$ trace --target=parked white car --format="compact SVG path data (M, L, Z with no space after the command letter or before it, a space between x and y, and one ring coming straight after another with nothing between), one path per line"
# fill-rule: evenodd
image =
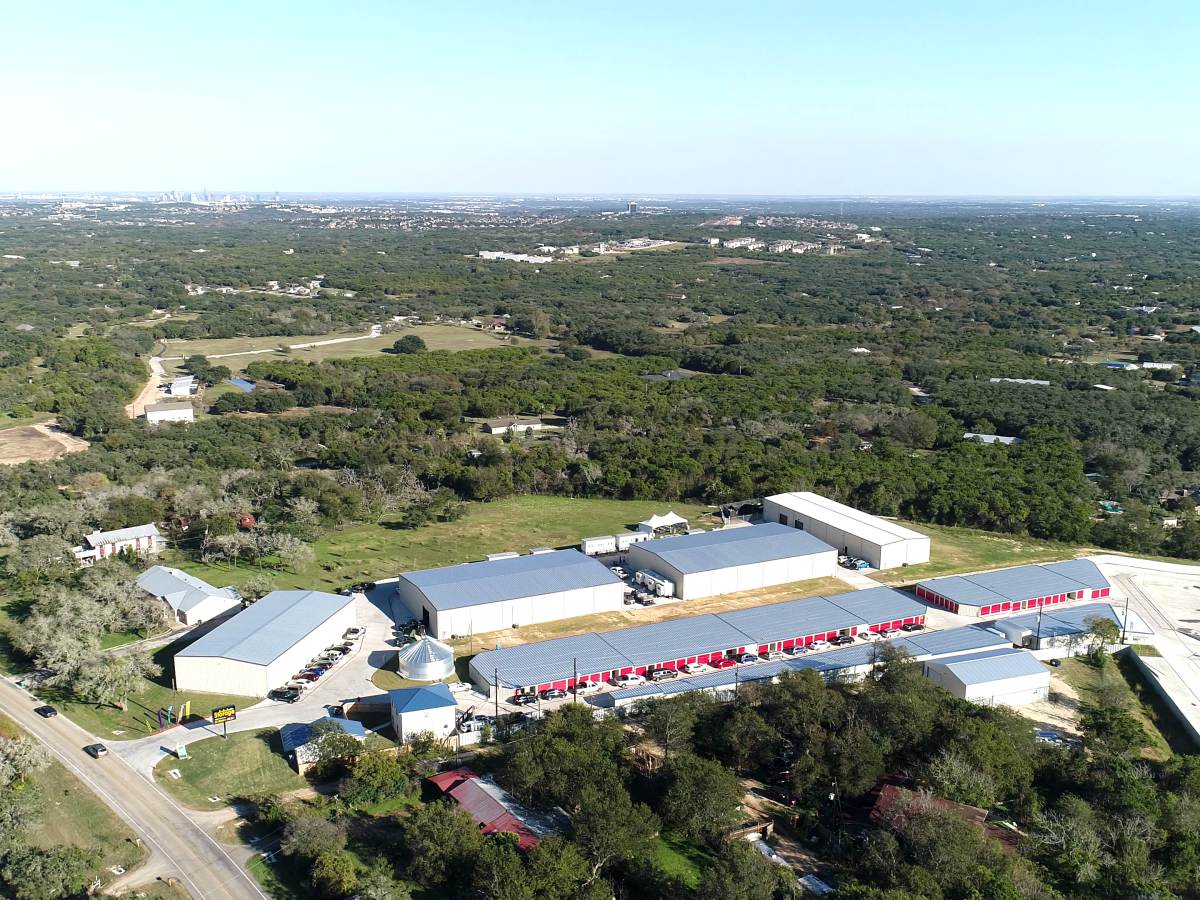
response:
M702 663L690 663L679 668L681 672L688 675L696 675L711 672L712 668L706 664Z
M631 687L645 684L646 680L643 676L633 673L617 677L613 683L621 687Z

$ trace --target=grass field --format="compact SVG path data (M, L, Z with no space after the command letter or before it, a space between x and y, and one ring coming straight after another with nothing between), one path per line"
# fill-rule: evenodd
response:
M177 642L159 649L153 654L154 661L163 667L163 673L155 679L143 681L143 691L130 697L127 710L75 700L52 687L39 688L36 692L39 698L55 706L77 724L101 738L118 738L129 740L157 730L157 709L173 706L178 711L185 702L191 700L193 717L207 717L212 708L231 704L242 708L257 702L257 698L190 691L173 691L172 686L171 657L185 644Z
M992 568L1073 558L1085 549L1073 545L1044 541L1022 536L1001 534L970 529L904 522L905 526L931 537L931 559L929 563L890 570L874 575L875 579L887 584L898 584L946 574L968 572Z
M468 327L447 325L424 325L404 328L375 337L364 337L363 332L347 331L319 335L251 337L173 341L166 345L164 367L171 374L179 369L182 359L171 359L198 354L208 356L235 353L247 355L217 358L214 362L228 366L231 370L240 371L253 362L270 358L286 358L307 361L346 358L375 354L391 348L400 337L410 334L420 335L430 350L459 350L492 348L510 345L499 336ZM353 341L294 350L287 354L278 352L281 345L296 345L343 338L361 338ZM519 345L552 346L552 341L518 338Z
M0 431L43 423L51 420L54 416L49 413L37 413L27 417L17 417L6 415L0 415Z
M296 773L282 753L278 730L271 728L258 731L236 733L227 738L215 737L188 745L189 759L181 760L169 756L160 761L155 768L155 781L183 805L196 809L214 809L235 798L262 793L280 794L306 787L308 783ZM183 777L175 779L167 773L177 768ZM224 803L215 803L208 800L210 796L219 796Z
M1081 703L1096 704L1102 685L1121 698L1121 702L1144 728L1149 736L1149 744L1142 752L1143 757L1158 761L1167 760L1177 748L1192 753L1188 740L1167 710L1156 707L1157 699L1129 660L1118 659L1102 669L1082 657L1063 659L1057 674L1078 693Z
M716 860L711 851L692 842L674 832L666 831L653 842L652 857L657 867L669 874L679 878L690 888L694 889L699 885L702 868Z
M483 559L487 553L544 546L576 546L583 537L616 532L653 514L672 509L696 522L709 511L703 507L654 501L625 501L534 496L520 496L490 503L470 503L465 516L455 522L439 523L413 530L400 528L391 523L346 527L314 543L315 562L295 572L269 572L277 589L303 587L320 590L339 589L353 582L391 577L403 571ZM258 570L248 566L233 567L193 563L175 556L170 562L220 587L237 582Z
M32 836L32 844L45 848L71 846L96 849L100 854L101 862L96 868L95 875L107 881L113 878L107 869L119 865L131 870L144 861L148 851L133 844L135 835L111 810L59 763L53 762L48 769L30 779L41 787L47 800L45 815ZM10 738L21 734L21 730L10 720L0 716L0 733Z

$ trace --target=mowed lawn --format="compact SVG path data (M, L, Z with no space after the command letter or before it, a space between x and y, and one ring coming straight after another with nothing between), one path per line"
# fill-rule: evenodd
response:
M420 336L429 350L447 350L452 351L493 348L513 345L502 336L467 327L454 325L424 325L402 328L374 337L366 337L364 331L347 331L318 335L292 335L173 341L166 344L164 366L171 374L179 369L182 360L173 358L199 354L209 356L237 353L246 355L217 358L212 362L228 366L233 371L241 371L253 362L271 358L287 358L310 362L376 354L390 349L400 337L411 334ZM280 352L281 346L303 344L346 338L356 338L339 343ZM516 338L516 345L551 346L553 341Z
M696 505L655 501L626 501L535 496L519 496L489 503L469 503L465 516L455 521L406 530L388 522L340 529L315 543L316 561L296 571L268 571L276 588L304 588L335 591L355 582L379 580L401 572L483 559L489 553L511 550L525 552L536 546L577 547L581 538L619 532L653 514L673 510L703 527L714 527L715 521L700 521L710 510ZM218 586L236 583L257 570L250 566L206 565L175 558L172 563Z
M100 853L100 862L95 868L95 875L108 882L113 878L107 868L120 865L129 870L144 862L147 851L134 843L135 834L113 812L60 763L53 761L49 767L31 778L40 788L46 801L44 814L39 825L32 833L32 844L47 849L65 846L95 849ZM0 716L0 734L10 738L22 735L21 729L9 719ZM82 764L91 764L91 760L80 753Z
M237 798L263 793L280 794L306 787L307 783L292 767L282 753L279 733L275 728L232 734L227 738L215 737L188 745L188 759L164 758L155 767L155 781L182 804L195 809L216 809ZM181 776L177 779L169 773L177 769ZM210 796L221 797L220 802L209 801Z
M876 580L889 584L900 584L946 574L969 572L993 568L1073 558L1088 549L1069 544L1044 541L1024 536L987 532L974 529L902 522L904 526L931 537L931 559L930 563L889 570L875 575Z

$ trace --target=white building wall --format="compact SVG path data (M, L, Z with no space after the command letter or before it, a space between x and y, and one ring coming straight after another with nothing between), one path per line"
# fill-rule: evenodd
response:
M693 599L760 588L833 575L836 568L836 553L831 551L753 564L716 569L705 572L685 574L639 547L631 547L629 553L630 564L637 569L649 569L674 581L676 585L676 594L683 599Z
M211 595L186 611L181 611L177 614L177 618L180 623L191 626L207 622L240 605L241 600L218 595Z
M199 657L175 656L174 661L175 678L177 690L259 697L265 696L269 688L267 684L267 667L245 662L217 657Z
M355 603L350 602L344 607L270 663L262 665L218 657L202 657L176 656L174 662L177 689L214 693L223 693L248 696L265 696L268 691L285 683L315 656L329 646L339 642L345 631L356 624Z
M441 611L434 610L416 589L406 589L402 580L398 585L397 595L414 618L421 622L424 608L429 610L430 634L440 640L471 634L477 634L602 612L618 610L624 607L624 584L616 583L520 598Z
M802 522L804 530L833 547L841 554L862 558L868 562L872 568L885 569L928 562L930 557L930 541L928 537L892 540L881 542L858 535L851 530L834 526L807 512L801 513L784 504L768 498L763 499L763 518L765 522L779 523L794 527L797 521Z
M414 736L423 732L431 732L438 740L449 736L455 727L456 708L451 706L428 710L422 710L400 714L393 710L392 719L393 727L400 742L407 742Z
M1047 698L1050 682L1050 671L987 682L965 684L949 668L934 661L926 664L925 673L930 680L946 689L952 696L984 705L1020 706Z
M194 421L194 409L187 409L185 410L169 410L163 411L151 410L146 412L146 419L149 424L156 424L164 422L190 422Z

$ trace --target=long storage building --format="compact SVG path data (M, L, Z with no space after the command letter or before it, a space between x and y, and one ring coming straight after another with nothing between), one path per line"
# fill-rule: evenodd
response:
M270 689L280 686L325 648L340 641L345 631L356 624L356 613L353 597L313 591L289 590L271 592L173 656L177 689L250 696L264 696Z
M426 632L440 640L563 619L623 608L625 584L602 563L574 549L569 549L487 560L401 574L396 584L396 596L412 616L421 622Z
M775 523L757 525L670 537L632 546L628 549L628 565L634 569L652 572L675 584L674 596L687 600L834 575L837 553L833 548L810 534Z
M1062 562L1006 568L964 576L954 575L919 582L915 590L918 597L955 613L966 616L986 616L1060 604L1085 599L1103 599L1111 595L1110 583L1093 562L1084 558Z
M868 672L889 648L906 653L916 661L951 658L987 651L1012 649L1007 639L995 630L981 625L973 625L933 632L924 632L893 640L858 644L825 652L747 666L605 692L590 698L588 702L598 707L619 710L645 701L695 691L704 691L727 697L743 684L775 680L783 674L811 670L828 679L836 677L855 678Z
M930 557L930 538L896 523L858 510L812 492L781 493L763 499L763 520L803 530L837 549L840 554L865 559L873 569L886 569L928 562Z
M760 654L868 631L890 630L906 624L924 624L926 607L898 591L883 587L865 591L796 600L730 612L680 618L603 633L593 633L481 652L470 663L471 680L488 695L495 687L523 692L572 687L577 681L601 682L632 673L641 675L656 668L676 669L691 663L707 663L748 652Z

